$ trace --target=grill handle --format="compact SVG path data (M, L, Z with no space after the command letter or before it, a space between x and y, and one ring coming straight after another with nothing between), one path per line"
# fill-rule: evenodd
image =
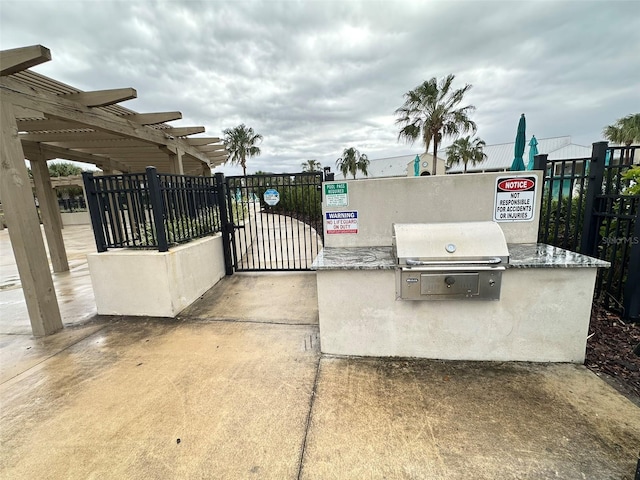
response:
M406 264L410 266L442 265L444 266L451 265L483 265L492 264L490 265L499 264L503 261L498 257L490 257L490 258L474 260L463 260L441 261L424 261L409 259L405 260Z

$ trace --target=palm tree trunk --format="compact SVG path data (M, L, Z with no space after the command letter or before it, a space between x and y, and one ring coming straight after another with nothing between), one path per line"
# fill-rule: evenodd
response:
M434 144L433 163L433 175L437 175L437 152L438 142L437 135L434 135L433 142L434 140Z
M464 172L466 175L467 171L467 161L464 161Z

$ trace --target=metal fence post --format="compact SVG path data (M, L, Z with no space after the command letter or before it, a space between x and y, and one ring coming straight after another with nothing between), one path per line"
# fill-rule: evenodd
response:
M158 249L160 252L164 252L168 251L168 245L164 221L164 210L160 185L159 178L155 167L146 167L146 175L149 191L149 200L152 208L153 218L154 222Z
M105 240L101 213L99 203L97 197L97 193L95 183L95 179L92 172L82 172L83 181L86 194L92 228L94 235L96 246L98 252L103 252L107 251L106 241Z
M225 265L225 271L226 275L233 275L233 262L231 250L231 238L230 236L234 234L233 224L229 221L229 213L227 207L225 178L223 173L217 172L215 175L215 182L217 193L217 199L220 215L221 229L223 244L223 249Z
M631 248L629 259L628 272L623 295L623 318L635 322L640 322L640 205L638 205L638 210L636 214L635 223L632 236L630 240Z
M534 157L534 170L541 170L546 173L547 166L547 162L548 154L540 154L535 156ZM544 182L544 178L543 176L543 180Z
M597 256L597 246L599 222L593 213L596 206L596 196L602 193L602 185L605 167L606 154L608 146L608 142L596 142L592 144L592 155L589 167L588 185L586 195L583 229L581 238L580 253L593 256Z

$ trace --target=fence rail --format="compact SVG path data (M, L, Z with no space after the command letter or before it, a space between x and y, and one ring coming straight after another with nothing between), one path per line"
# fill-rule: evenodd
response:
M218 187L214 177L201 177L178 175L158 174L154 167L148 167L145 173L97 176L89 172L83 173L83 177L92 224L98 252L102 252L110 248L137 248L167 251L170 246L215 233L221 230L220 212L218 206Z
M605 141L593 144L592 156L588 158L548 161L545 155L536 156L536 168L544 171L544 184L539 233L539 241L596 257L611 262L611 268L599 270L596 285L596 297L605 308L621 312L624 318L640 321L640 195L630 194L633 181L624 175L634 164L640 146L620 147L609 147Z
M58 198L58 202L59 210L63 213L73 213L79 211L86 211L87 207L84 196L76 196L78 197L64 198Z

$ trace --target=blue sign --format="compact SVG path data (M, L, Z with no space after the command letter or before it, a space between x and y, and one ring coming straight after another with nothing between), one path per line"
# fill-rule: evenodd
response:
M272 206L276 205L279 201L280 200L280 196L277 190L273 189L270 189L266 190L263 196L264 200L268 205Z

